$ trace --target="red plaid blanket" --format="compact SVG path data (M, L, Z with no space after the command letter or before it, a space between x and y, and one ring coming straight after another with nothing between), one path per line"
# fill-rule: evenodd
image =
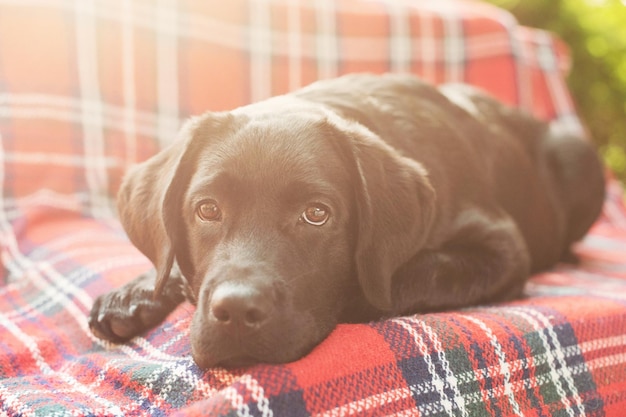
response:
M316 79L354 71L411 71L435 82L465 81L485 88L504 101L525 108L546 119L557 119L582 130L563 80L569 65L566 48L546 32L519 27L509 14L475 1L343 0L210 0L199 2L188 0L0 0L0 174L3 184L0 207L0 416L131 416L135 415L228 416L394 415L399 416L624 416L626 407L626 212L620 186L611 181L603 216L577 250L583 262L577 267L563 265L530 280L526 298L512 303L356 325L341 325L319 347L300 361L283 365L260 365L238 370L198 369L189 356L188 329L193 306L183 304L160 327L123 345L111 345L90 335L86 318L94 298L151 267L128 241L113 214L112 199L125 169L173 140L181 119L190 114L233 107L293 89Z

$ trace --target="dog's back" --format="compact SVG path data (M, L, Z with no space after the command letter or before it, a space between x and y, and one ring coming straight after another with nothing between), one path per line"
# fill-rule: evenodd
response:
M605 183L604 170L596 153L592 148L588 141L561 130L558 125L552 124L542 143L542 148L545 155L558 200L565 208L567 214L566 223L566 234L562 256L563 260L572 260L569 249L571 244L579 240L584 236L600 214L602 209L605 195Z
M370 129L403 154L420 162L426 167L438 193L437 198L449 202L441 205L450 211L438 214L442 223L451 222L460 211L475 203L486 204L492 199L513 217L525 239L531 259L531 271L547 269L560 260L569 258L571 244L584 236L600 212L604 195L604 178L602 166L594 149L588 141L562 132L515 109L503 105L479 90L465 85L447 85L437 88L412 76L389 74L383 77L358 74L316 83L297 93L299 97L327 105L344 117L354 120Z

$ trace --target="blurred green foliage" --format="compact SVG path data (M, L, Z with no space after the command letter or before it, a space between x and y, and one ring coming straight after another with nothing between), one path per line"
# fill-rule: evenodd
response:
M622 182L626 184L626 0L487 0L511 11L521 24L553 31L570 46L573 63L573 68L568 80L569 85L580 115L587 126L605 161Z

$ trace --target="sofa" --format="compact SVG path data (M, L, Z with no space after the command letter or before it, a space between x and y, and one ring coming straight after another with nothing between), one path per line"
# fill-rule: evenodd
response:
M185 302L158 327L121 345L104 342L90 332L87 319L94 299L151 268L150 262L131 245L115 215L115 195L125 170L175 140L180 123L189 115L229 109L291 90L316 80L351 72L412 72L434 83L465 82L481 87L501 100L546 120L557 120L577 133L586 134L564 80L572 66L566 45L547 32L520 26L508 12L475 0L204 0L0 0L0 174L3 186L0 201L0 416L564 416L626 416L626 210L622 186L607 172L606 200L602 214L586 238L574 247L580 263L563 264L529 279L522 300L445 312L401 317L363 324L341 324L307 356L290 364L262 364L236 369L199 369L190 357L189 326L194 307Z

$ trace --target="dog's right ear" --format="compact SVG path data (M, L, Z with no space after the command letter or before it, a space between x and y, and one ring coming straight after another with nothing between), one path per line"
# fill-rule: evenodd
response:
M164 206L176 205L172 201L178 199L178 206L182 206L182 199L189 183L184 181L193 169L201 147L205 146L212 135L214 128L222 123L224 119L229 117L227 113L208 113L189 119L180 130L177 140L153 157L131 168L126 175L118 193L117 206L121 222L132 243L147 257L151 260L157 273L154 295L158 297L168 279L176 257L175 246L166 224L167 220L164 211Z
M355 267L364 296L372 305L382 311L392 312L394 307L392 286L394 273L422 248L428 237L435 217L436 194L425 168L417 162L405 157L384 142L368 129L360 125L329 114L327 120L330 126L334 126L340 134L331 136L343 135L345 140L336 139L334 143L339 147L352 176L357 222L356 232Z

